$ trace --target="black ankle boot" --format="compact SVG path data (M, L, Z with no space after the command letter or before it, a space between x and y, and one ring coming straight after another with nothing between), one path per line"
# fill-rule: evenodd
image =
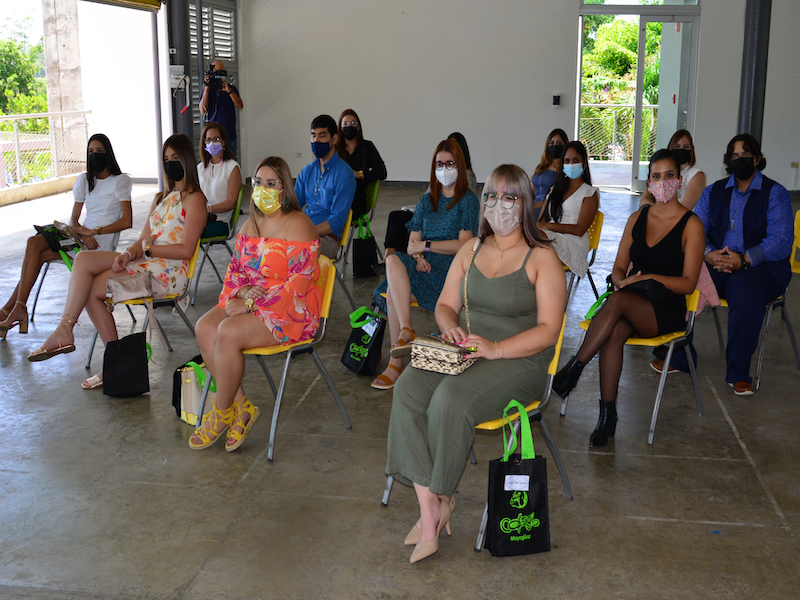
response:
M614 437L617 420L617 415L615 402L606 403L600 399L600 409L598 421L595 429L590 437L590 447L602 447L607 445L609 439Z
M576 385L585 365L575 357L573 356L569 361L556 375L553 382L553 391L562 398L566 398Z

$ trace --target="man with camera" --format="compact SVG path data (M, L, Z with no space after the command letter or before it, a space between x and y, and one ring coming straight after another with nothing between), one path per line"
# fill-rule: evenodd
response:
M230 140L230 149L236 155L236 109L243 109L243 102L236 87L227 83L223 77L228 76L222 62L217 60L210 67L204 78L204 85L199 104L200 113L205 116L206 122L219 122L226 130Z

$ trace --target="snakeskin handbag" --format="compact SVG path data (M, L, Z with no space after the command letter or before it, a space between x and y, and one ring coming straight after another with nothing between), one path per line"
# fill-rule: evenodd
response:
M475 349L462 347L437 337L428 335L418 335L412 342L410 367L451 375L458 375L475 363L477 359L471 359L466 356L472 353ZM463 281L464 300L467 330L470 334L470 325L467 290L467 284L468 276L479 242L476 240Z

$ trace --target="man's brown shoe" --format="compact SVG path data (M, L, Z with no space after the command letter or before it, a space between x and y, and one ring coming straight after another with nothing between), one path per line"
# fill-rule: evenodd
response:
M743 382L729 383L729 385L733 388L735 395L740 396L746 396L753 395L754 391L752 386L750 382Z

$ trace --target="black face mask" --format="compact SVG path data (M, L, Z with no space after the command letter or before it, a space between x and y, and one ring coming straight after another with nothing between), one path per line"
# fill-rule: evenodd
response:
M348 126L342 128L342 133L345 139L352 140L356 138L358 133L358 128L354 126Z
M100 173L106 169L108 162L107 157L105 153L94 153L89 155L88 160L91 167L95 173Z
M165 164L165 170L168 177L174 182L180 181L185 177L185 172L183 167L180 161L166 161Z
M677 157L681 165L689 163L691 159L691 150L687 149L675 149L673 151Z
M556 159L561 158L564 154L564 145L552 145L547 148L549 154L551 158Z
M756 169L754 162L752 157L742 157L731 161L730 166L736 178L741 181L745 181L752 177Z

